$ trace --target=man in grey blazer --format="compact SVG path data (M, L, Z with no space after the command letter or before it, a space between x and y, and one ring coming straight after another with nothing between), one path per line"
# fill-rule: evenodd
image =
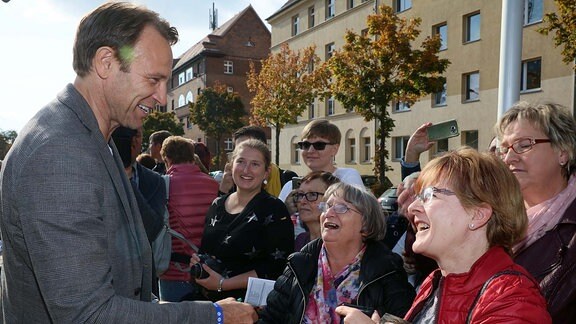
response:
M78 29L74 49L74 68L78 77L24 127L6 158L0 177L1 214L0 224L4 246L4 267L2 273L2 313L4 323L214 323L222 317L228 323L253 322L257 315L249 305L228 300L217 302L187 302L167 304L151 303L152 255L135 199L117 150L110 138L112 131L121 125L135 129L140 127L148 110L156 104L166 105L166 85L171 75L172 59L171 45L177 41L177 31L154 12L128 3L106 3L82 19Z

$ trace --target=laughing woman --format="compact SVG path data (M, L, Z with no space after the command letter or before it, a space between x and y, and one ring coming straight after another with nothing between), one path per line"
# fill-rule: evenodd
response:
M382 210L375 197L369 192L341 182L328 187L320 204L322 212L320 216L321 238L312 241L299 252L292 254L282 276L277 280L273 291L269 294L266 307L262 314L261 323L340 323L341 317L335 313L335 308L344 302L366 307L370 309L402 316L409 308L414 296L414 289L408 282L400 256L393 253L380 241L384 236L386 227Z
M286 258L294 249L293 225L283 202L267 193L263 188L263 182L267 177L272 156L266 144L252 138L239 144L232 153L232 176L237 188L236 192L217 198L208 210L200 251L221 261L223 269L218 273L205 264L203 266L209 275L206 279L196 278L196 283L206 288L208 298L214 301L227 297L244 298L249 276L274 280L281 274L286 262ZM199 255L193 255L192 266L200 261Z

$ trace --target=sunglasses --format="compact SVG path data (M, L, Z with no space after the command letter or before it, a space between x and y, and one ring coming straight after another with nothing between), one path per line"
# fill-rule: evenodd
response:
M315 150L320 151L325 149L326 147L326 145L331 145L334 143L320 142L314 142L314 143L306 141L301 141L297 143L298 147L303 150L309 150L311 146L314 147Z
M305 197L307 201L312 202L316 201L319 197L320 195L324 195L324 193L316 192L307 192L305 193L295 193L293 196L294 202L297 202L301 200Z

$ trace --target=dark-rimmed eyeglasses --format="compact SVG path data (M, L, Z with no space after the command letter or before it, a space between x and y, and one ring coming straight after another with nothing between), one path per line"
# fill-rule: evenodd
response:
M310 146L314 147L315 150L320 151L325 149L326 147L326 145L332 145L332 143L324 142L318 141L320 142L312 142L314 143L307 141L301 141L297 143L298 147L303 150L309 150Z
M421 204L426 204L431 201L435 196L436 193L440 193L446 195L456 195L456 193L448 189L443 188L431 187L427 187L422 190L420 194L416 195L416 197L423 203Z
M503 157L508 153L511 148L515 153L520 154L526 153L532 149L534 145L542 143L549 143L552 141L549 139L545 139L525 138L521 138L516 141L508 146L501 146L497 147L496 152L498 156Z
M328 202L320 202L318 206L318 208L322 213L326 213L329 209L331 209L337 214L344 214L350 210L360 214L360 212L359 211L344 204L336 204L332 205L327 203Z
M324 195L324 193L318 192L308 192L304 193L298 192L293 195L293 198L294 202L297 202L301 200L305 197L307 201L312 202L317 201L320 195Z

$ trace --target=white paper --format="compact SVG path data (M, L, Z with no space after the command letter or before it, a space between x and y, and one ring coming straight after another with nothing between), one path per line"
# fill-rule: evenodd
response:
M245 302L254 306L266 306L266 300L268 295L274 288L275 281L265 279L249 277L246 295L245 298Z

